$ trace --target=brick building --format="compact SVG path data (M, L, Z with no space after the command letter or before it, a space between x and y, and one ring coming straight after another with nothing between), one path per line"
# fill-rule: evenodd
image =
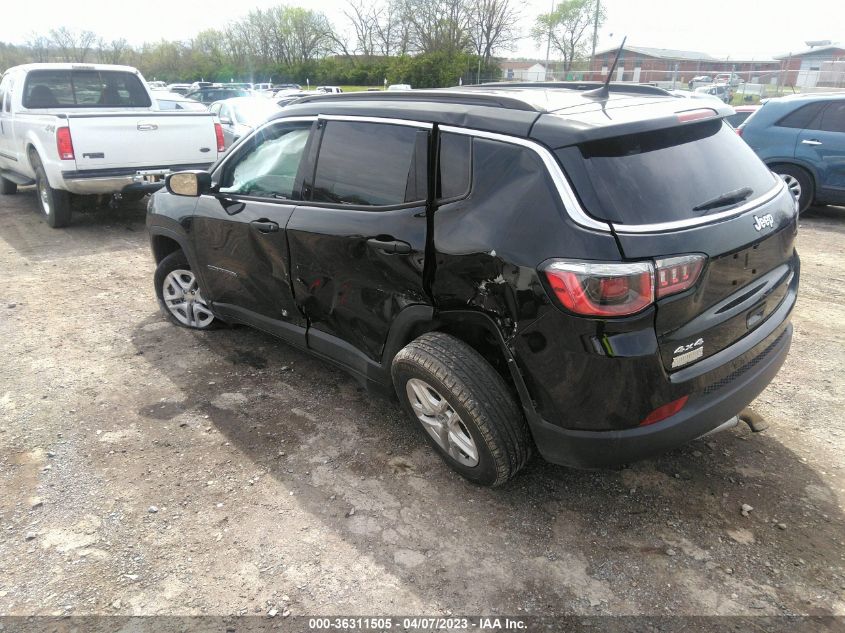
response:
M625 46L613 77L613 81L629 81L645 83L664 81L672 81L673 77L680 83L685 83L699 75L713 75L725 72L736 72L744 79L752 83L768 83L781 69L781 61L777 59L747 60L719 59L703 52L633 46ZM618 48L597 51L588 72L588 79L597 80L605 80Z

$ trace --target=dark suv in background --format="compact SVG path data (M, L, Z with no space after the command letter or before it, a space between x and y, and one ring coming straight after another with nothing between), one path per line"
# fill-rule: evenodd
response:
M658 89L613 87L608 94L577 84L543 89L493 86L474 89L367 93L307 97L257 128L208 172L178 172L150 202L147 222L157 267L154 286L164 314L179 325L205 329L220 321L254 326L344 368L369 387L395 394L444 459L463 476L482 485L498 485L513 477L535 450L554 463L583 467L605 466L649 456L733 423L736 415L770 382L787 355L792 333L789 319L798 288L799 262L795 249L796 201L723 120L731 108L676 99Z

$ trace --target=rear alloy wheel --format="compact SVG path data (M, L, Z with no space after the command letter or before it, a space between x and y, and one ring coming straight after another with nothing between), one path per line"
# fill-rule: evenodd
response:
M498 486L512 478L530 458L532 442L524 417L504 379L477 351L461 340L443 333L431 332L411 342L398 353L392 363L392 376L396 392L406 412L421 425L433 447L452 468L472 482L487 486Z
M44 168L38 156L33 156L32 162L36 176L36 191L39 207L44 215L48 225L53 228L60 228L65 227L70 223L71 215L70 197L69 192L53 189L50 185Z
M795 199L798 200L799 212L800 213L807 209L813 201L814 195L814 186L810 175L802 168L790 165L776 165L771 169L783 179Z
M14 182L4 177L0 176L0 194L5 195L11 195L17 193L17 184Z
M203 297L196 277L182 252L176 251L163 259L157 267L155 275L156 292L162 312L175 324L192 329L208 329L216 324L216 319Z

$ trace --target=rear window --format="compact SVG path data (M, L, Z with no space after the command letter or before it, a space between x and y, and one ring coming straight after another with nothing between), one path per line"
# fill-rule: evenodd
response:
M139 77L132 73L117 71L103 71L80 69L71 70L41 70L31 71L27 76L22 101L24 107L35 109L43 108L104 107L151 107L151 101Z
M603 220L624 224L645 224L676 221L700 217L728 210L769 191L775 184L772 174L735 132L719 119L651 132L595 141L557 151L589 213Z

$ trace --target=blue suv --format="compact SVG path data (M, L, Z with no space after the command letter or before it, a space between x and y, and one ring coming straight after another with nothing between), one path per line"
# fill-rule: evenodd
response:
M800 212L812 204L845 204L845 94L817 94L797 95L769 100L739 128L738 132L769 168L784 179L799 202Z

